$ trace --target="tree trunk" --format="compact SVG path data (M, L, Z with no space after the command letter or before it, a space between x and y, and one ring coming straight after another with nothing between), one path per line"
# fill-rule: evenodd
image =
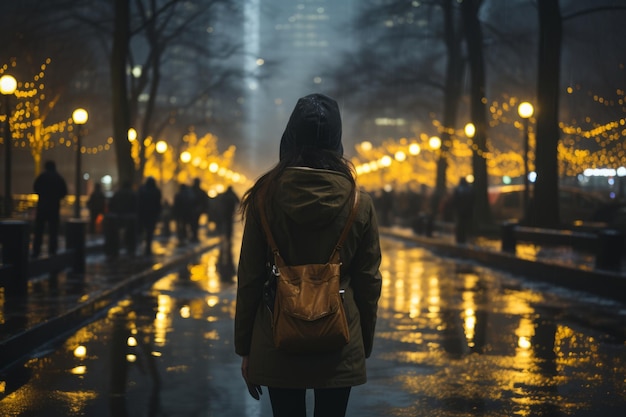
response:
M471 121L475 127L475 134L473 140L472 164L474 179L473 189L475 194L474 203L474 222L480 225L485 225L491 223L491 213L488 201L488 174L485 156L487 152L487 112L485 98L485 76L482 31L478 15L480 0L465 0L461 4L466 37L470 70L470 113Z
M464 67L461 52L461 41L460 30L457 29L458 23L454 20L452 0L445 0L443 3L444 19L444 39L446 46L447 57L444 92L444 101L441 140L441 145L439 157L437 161L436 183L433 197L432 206L433 214L436 214L441 200L446 195L447 173L447 160L449 151L451 144L451 134L457 122L458 107L461 93L460 87L463 76Z
M129 45L129 23L130 17L129 2L125 0L115 0L115 22L111 60L112 111L113 117L113 136L116 155L118 174L120 184L127 181L134 182L134 163L131 156L131 146L127 138L130 121L130 110L127 93L126 64Z
M528 223L534 226L543 227L556 227L560 224L559 211L558 163L558 144L560 137L558 122L560 75L560 63L562 28L562 23L558 0L540 0L538 4L540 35L539 40L539 50L537 96L536 157L535 163L537 175L533 197L530 205Z

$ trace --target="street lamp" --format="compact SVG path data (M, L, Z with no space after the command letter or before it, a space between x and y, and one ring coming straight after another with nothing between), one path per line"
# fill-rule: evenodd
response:
M82 108L76 108L72 114L72 119L77 128L76 136L77 142L75 166L75 192L74 213L74 217L78 219L80 218L80 205L81 183L81 159L82 137L82 126L88 121L88 114L86 110Z
M518 107L518 113L524 122L524 147L523 152L524 174L523 208L524 218L527 219L529 199L529 168L528 164L529 142L529 120L532 116L534 112L534 109L531 103L527 102L521 102Z
M11 167L11 143L12 135L10 127L10 118L11 114L10 107L10 96L14 94L17 87L17 81L13 76L6 74L0 77L0 92L5 98L5 121L4 134L5 156L5 184L4 189L5 193L4 202L4 217L10 217L12 213Z
M192 157L190 152L188 151L183 151L180 156L180 158L181 162L185 163L185 164L190 162Z
M163 154L167 151L168 147L168 143L163 140L161 140L156 143L156 150L158 154L160 154L159 160L160 180L160 188L163 189L163 183L164 185L163 176Z
M442 145L442 143L441 139L437 136L431 136L429 140L429 146L432 150L436 151L440 149Z
M474 124L470 122L465 125L464 130L465 135L470 139L472 139L475 135L476 130Z

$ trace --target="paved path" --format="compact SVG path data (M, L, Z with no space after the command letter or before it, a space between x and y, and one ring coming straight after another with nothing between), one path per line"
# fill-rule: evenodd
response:
M154 244L154 256L150 258L141 257L129 258L123 256L114 261L106 259L101 252L93 249L87 259L87 270L85 275L76 275L66 272L31 280L27 297L0 297L0 367L17 359L53 337L77 326L130 292L152 281L169 269L175 269L217 244L219 239L204 236L200 244L181 247L176 246L176 238L157 239ZM442 255L473 260L487 265L516 273L541 282L547 282L626 302L626 267L620 273L593 270L593 257L564 248L546 248L533 245L518 245L517 256L500 252L498 240L479 239L468 245L455 245L450 234L437 234L431 238L416 235L408 229L396 228L381 228L382 235L424 246Z
M374 351L368 362L368 384L353 388L347 417L476 417L509 417L513 415L540 417L622 416L625 408L626 305L544 283L537 283L466 260L436 254L409 241L384 238L382 272L384 281ZM184 267L129 295L94 321L71 334L27 363L0 375L0 414L7 417L124 416L220 416L254 417L271 415L267 392L258 403L249 396L239 374L240 359L234 354L232 341L235 288L234 280L222 280L217 273L218 249L210 250Z

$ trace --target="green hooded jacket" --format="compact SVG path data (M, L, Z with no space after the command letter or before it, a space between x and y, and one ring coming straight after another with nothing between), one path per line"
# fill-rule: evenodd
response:
M256 210L249 210L245 223L238 271L238 281L235 323L235 349L237 354L249 357L249 379L251 383L273 387L290 388L329 388L355 386L366 382L365 360L371 353L382 281L379 269L381 258L377 221L371 198L366 192L360 191L358 211L350 232L341 250L341 287L345 289L344 304L350 331L350 343L336 352L320 354L292 354L277 349L273 346L271 316L262 298L270 251ZM327 262L349 215L352 189L350 180L339 172L299 167L286 169L277 182L276 193L266 212L269 224L282 257L288 265L292 265Z

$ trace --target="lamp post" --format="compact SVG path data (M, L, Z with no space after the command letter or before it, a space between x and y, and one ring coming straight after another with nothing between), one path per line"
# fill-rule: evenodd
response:
M72 120L77 126L77 130L76 134L77 142L75 166L75 192L74 213L74 217L78 219L81 217L80 212L81 168L82 126L88 121L88 114L86 110L82 108L76 108L72 114Z
M167 151L168 147L168 143L163 140L161 140L156 143L156 150L159 155L160 155L159 159L160 181L160 187L162 191L163 189L163 183L164 185L163 176L163 154Z
M534 112L534 109L531 103L527 102L521 102L518 107L518 113L524 122L524 143L523 152L524 174L523 206L524 219L527 219L529 199L529 165L528 161L529 145L529 120L532 116Z
M10 127L10 118L11 114L10 107L10 96L14 94L17 87L17 81L13 76L6 74L0 77L0 92L5 98L5 118L4 135L5 157L5 182L4 189L5 193L4 202L4 217L10 217L12 213L12 192L11 188L12 184L11 177L11 143L12 135Z

